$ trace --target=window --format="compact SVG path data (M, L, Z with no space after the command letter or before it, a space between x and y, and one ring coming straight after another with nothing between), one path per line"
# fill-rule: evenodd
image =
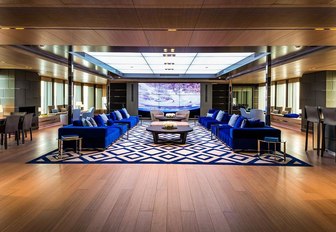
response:
M89 108L94 106L94 88L93 86L89 86L85 85L83 88L83 97L84 103L83 101L84 106L84 110L90 109Z
M101 109L103 108L102 101L102 88L98 87L96 89L96 97L95 102L96 100L95 104L96 102L96 107L97 109Z
M291 113L301 113L299 106L300 98L300 85L298 81L296 82L288 83L288 107L290 107L292 108Z
M271 106L275 106L275 84L273 84L275 83L271 84Z
M278 82L276 86L277 89L276 94L276 106L279 107L283 107L283 110L286 106L286 82ZM279 113L281 113L280 111Z
M266 86L259 86L258 89L258 109L266 110Z
M63 105L64 103L64 87L62 82L56 82L55 80L54 87L54 99L55 105Z
M49 106L53 105L52 104L52 82L50 81L46 81L42 80L41 83L41 114L45 114L49 113L48 105Z
M334 76L328 76L326 82L327 80L326 87L326 107L336 107L336 77Z

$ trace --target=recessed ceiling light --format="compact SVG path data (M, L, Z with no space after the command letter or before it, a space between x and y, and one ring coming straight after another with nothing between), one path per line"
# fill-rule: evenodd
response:
M170 28L169 27L168 32L176 32L178 30L174 28Z

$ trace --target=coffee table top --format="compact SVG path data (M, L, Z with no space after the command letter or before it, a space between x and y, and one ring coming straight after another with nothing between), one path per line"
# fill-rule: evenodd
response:
M163 126L150 126L146 128L147 131L161 133L179 133L190 132L194 130L191 127L187 126L177 126L176 128L172 129L164 129Z
M181 120L185 119L185 117L181 117L177 116L173 117L160 116L156 116L157 119L161 121L183 121Z

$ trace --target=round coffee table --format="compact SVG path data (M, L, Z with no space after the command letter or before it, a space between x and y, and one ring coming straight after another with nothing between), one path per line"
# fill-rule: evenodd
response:
M187 126L177 126L176 128L172 129L165 129L161 126L150 126L146 128L147 131L152 132L153 138L155 144L159 143L159 140L162 140L159 138L159 134L180 134L180 138L177 142L181 142L179 143L184 144L186 143L187 134L193 130L191 127ZM176 142L175 140L163 140L164 141L172 141Z
M160 121L181 121L185 119L185 117L181 117L177 116L173 117L160 116L156 116L156 120L157 119Z

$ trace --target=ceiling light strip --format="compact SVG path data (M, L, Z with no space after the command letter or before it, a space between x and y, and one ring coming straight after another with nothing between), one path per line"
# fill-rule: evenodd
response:
M154 75L154 72L152 68L149 64L147 60L143 54L144 53L140 53L142 57L152 72Z
M71 52L73 55L83 59L94 64L95 65L99 66L119 76L123 76L125 74L107 64L92 56L84 52Z
M184 74L186 74L191 66L198 55L198 53L196 53L196 54L193 58L189 65Z
M243 66L259 59L268 55L270 53L265 52L261 53L253 54L241 60L225 69L224 69L216 74L217 76L218 77L230 72L239 68Z

